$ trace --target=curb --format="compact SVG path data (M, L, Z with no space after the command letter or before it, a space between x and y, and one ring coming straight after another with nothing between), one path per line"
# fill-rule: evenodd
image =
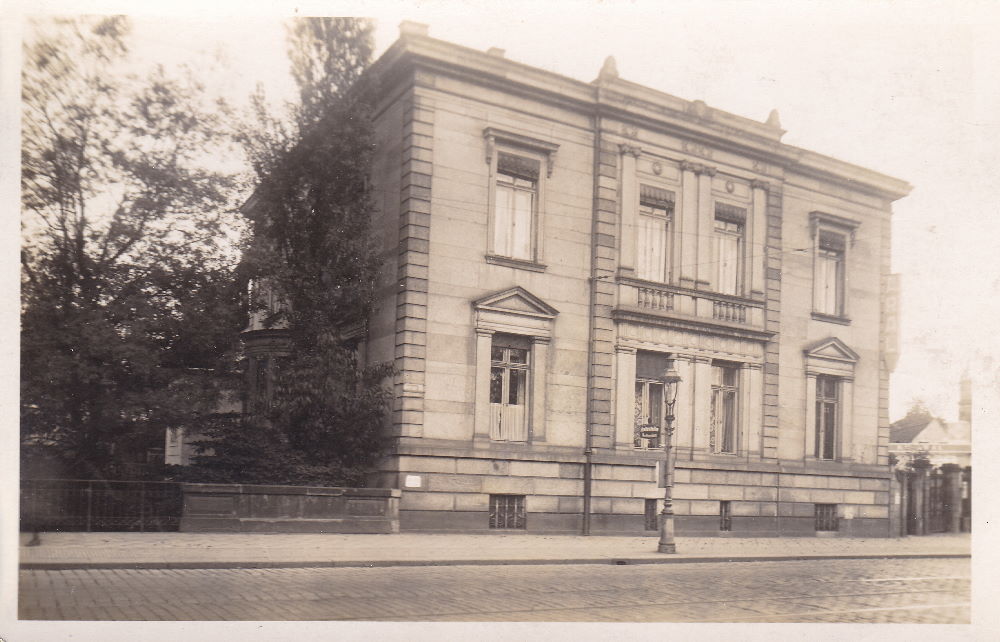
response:
M737 562L765 562L870 559L952 559L971 558L971 553L901 553L897 554L863 554L770 556L766 555L731 557L722 556L710 557L620 558L532 559L414 560L384 560L374 561L356 560L334 561L297 561L281 562L269 561L235 562L29 562L19 564L19 570L93 570L108 569L159 570L234 569L328 568L359 568L473 566L534 565L636 565Z

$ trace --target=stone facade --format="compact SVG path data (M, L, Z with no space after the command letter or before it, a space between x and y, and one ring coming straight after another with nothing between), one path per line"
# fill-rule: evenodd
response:
M676 403L676 509L678 534L815 535L818 528L845 535L889 535L886 325L896 312L887 308L891 203L910 190L904 182L782 143L777 114L760 123L624 81L609 60L595 82L583 83L504 59L499 51L477 52L431 38L424 27L404 22L401 37L375 65L383 98L376 111L376 227L385 260L378 311L369 324L365 358L396 364L392 449L373 476L373 486L400 488L400 527L404 530L451 531L527 530L536 532L653 533L662 501L662 444L637 432L637 424L662 428L664 412L657 375L671 361L683 377Z

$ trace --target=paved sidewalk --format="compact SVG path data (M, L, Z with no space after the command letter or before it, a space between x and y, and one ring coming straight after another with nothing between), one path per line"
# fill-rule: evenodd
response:
M39 546L26 546L32 534L21 533L20 561L22 569L119 568L214 568L406 566L524 564L643 563L669 563L728 560L739 561L785 560L822 558L969 557L971 540L970 534L950 534L892 539L820 538L677 538L677 555L658 554L656 537L428 534L407 533L386 535L139 533L41 533Z

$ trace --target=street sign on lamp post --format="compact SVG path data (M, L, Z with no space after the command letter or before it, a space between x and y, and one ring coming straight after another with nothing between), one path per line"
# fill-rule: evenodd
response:
M665 453L665 487L664 506L661 514L660 535L657 551L661 553L676 553L676 546L674 540L674 515L672 505L672 490L674 475L674 463L672 443L674 430L674 406L681 378L671 361L669 368L661 378L664 384L664 394L666 405L664 449Z

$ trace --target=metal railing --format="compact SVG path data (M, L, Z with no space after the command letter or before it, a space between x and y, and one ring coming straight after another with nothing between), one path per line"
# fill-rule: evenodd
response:
M45 479L21 480L21 531L175 531L179 528L183 499L180 482Z

